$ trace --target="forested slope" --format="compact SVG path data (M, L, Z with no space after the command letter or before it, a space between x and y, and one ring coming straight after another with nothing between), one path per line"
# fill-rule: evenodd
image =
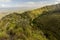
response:
M56 4L56 5L47 6L33 10L28 11L21 13L14 13L7 15L0 20L0 40L60 40L59 36L60 38L60 4Z

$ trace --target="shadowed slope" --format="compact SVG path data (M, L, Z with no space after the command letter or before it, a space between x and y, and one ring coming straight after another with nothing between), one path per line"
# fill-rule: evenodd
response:
M15 13L7 15L1 19L0 24L0 40L60 40L59 36L60 38L60 34L58 33L60 33L59 28L60 30L60 4L56 4L58 5L47 6L33 10L22 13L23 14ZM32 24L32 22L33 22L33 23Z
M44 12L40 15L38 15L40 16L33 20L33 22L34 26L39 27L37 28L43 31L45 36L50 40L60 40L60 10L54 10L52 11Z

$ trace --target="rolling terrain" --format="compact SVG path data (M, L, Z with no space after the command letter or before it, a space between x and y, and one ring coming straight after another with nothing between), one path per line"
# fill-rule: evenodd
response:
M45 6L45 7L40 8L28 11L21 13L17 13L15 12L11 14L9 14L3 17L0 21L0 40L60 40L59 36L60 38L60 4L56 4L56 5Z

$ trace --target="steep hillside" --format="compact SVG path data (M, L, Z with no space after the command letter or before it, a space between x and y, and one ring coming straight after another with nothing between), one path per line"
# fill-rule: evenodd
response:
M60 11L60 4L55 5L47 6L33 10L24 12L20 14L21 13L15 13L7 15L0 20L0 40L60 40L59 36L60 37L59 31L60 32L59 30L60 26L59 28L60 20L59 22L60 18L60 13L59 15ZM56 27L57 27L57 28L56 29Z
M50 40L60 40L60 8L59 10L57 6L55 10L45 11L43 13L33 20L33 22L34 26L38 27L38 29L43 31L43 32L47 39L48 38ZM52 6L51 5L51 7L52 7Z
M31 24L31 18L28 16L30 15L24 14L12 13L14 14L10 14L2 18L0 22L0 40L48 40L46 38L41 31L37 30L37 28L33 27Z
M55 4L57 5L52 5L41 7L43 8L38 8L34 10L32 10L25 12L24 13L28 14L32 19L37 18L35 17L39 17L37 16L41 14L44 12L52 11L56 10L60 10L60 4Z

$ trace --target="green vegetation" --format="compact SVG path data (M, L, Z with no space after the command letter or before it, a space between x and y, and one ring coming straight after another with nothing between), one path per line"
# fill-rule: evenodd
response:
M33 26L31 24L31 17L30 19L29 15L22 13L24 14L12 13L14 14L10 14L2 18L0 22L0 32L1 36L0 34L0 40L46 40L46 38L41 31L37 30L37 28L33 28Z
M33 22L34 26L38 27L38 29L43 31L43 32L47 39L48 37L49 39L50 40L60 40L60 9L56 10L51 10L47 12L48 11L44 11L43 13L33 20Z
M58 5L47 6L33 10L21 13L15 13L7 15L0 20L0 40L60 40L59 36L60 38L60 6L59 8L60 4L56 4Z

